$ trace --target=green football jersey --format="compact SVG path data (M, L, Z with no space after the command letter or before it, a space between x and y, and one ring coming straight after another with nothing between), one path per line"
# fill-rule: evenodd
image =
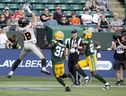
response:
M81 42L87 46L85 51L85 55L88 56L94 54L94 43L92 39L90 38L86 38L88 39L85 39Z
M52 44L54 45L51 51L52 55L52 63L55 64L60 64L64 63L63 54L63 53L65 49L65 45L64 44L59 42L60 41L54 40L52 40Z

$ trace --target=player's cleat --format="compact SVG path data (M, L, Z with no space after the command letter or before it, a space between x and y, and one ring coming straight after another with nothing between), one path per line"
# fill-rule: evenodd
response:
M120 80L119 82L118 80L116 83L117 86L120 86L121 84Z
M108 82L106 83L105 84L103 90L109 90L111 86Z
M87 76L84 78L84 84L89 84L87 83L91 82L91 78Z
M68 73L68 76L74 84L75 80L75 79L71 73Z
M80 86L80 82L74 82L74 85L79 86Z
M7 78L11 78L14 72L12 71L10 71L7 76Z
M68 86L65 87L65 92L67 92L71 91L70 87Z
M45 67L42 67L41 72L46 74L49 75L51 74L48 70L47 71Z
M122 80L120 80L120 85L125 85L124 81Z

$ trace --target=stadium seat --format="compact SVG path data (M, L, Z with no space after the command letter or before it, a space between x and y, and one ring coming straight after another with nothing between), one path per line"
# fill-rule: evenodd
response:
M66 17L70 17L72 12L70 11L64 11L64 13L68 16Z
M18 9L19 5L18 7L18 4L7 4L8 7L13 10L16 9Z
M69 4L76 3L76 0L64 0L66 4L67 2L68 4L71 3Z
M33 4L32 9L39 10L43 10L44 9L44 5L42 4Z
M66 4L61 4L60 6L62 10L70 10L68 5Z
M38 11L36 10L32 10L32 12L36 14L37 15L38 15Z
M113 15L112 11L107 11L103 13L105 14L104 15L107 17L113 17Z
M15 0L16 3L25 3L27 1L25 0Z
M38 0L27 0L31 3L39 3Z
M80 16L85 12L82 11L77 11L78 16Z
M96 11L91 11L89 14L93 16L95 13L96 15Z
M32 17L30 16L28 17L27 17L29 21L32 21Z
M77 10L75 11L79 10L83 10L83 7L81 5L75 4L71 4L70 7L71 10Z
M84 4L85 4L86 0L77 0L77 3Z
M6 5L1 3L0 5L0 9L3 10L5 10L3 9L7 6Z
M0 0L4 3L14 3L14 0Z
M63 0L53 0L53 3L57 4L64 3Z
M42 15L43 11L44 10L38 10L38 11L37 15L40 16Z
M49 7L47 8L51 11L55 10L56 7L55 4L46 4L45 7Z
M106 18L110 23L113 19L113 17L110 17Z
M3 10L0 10L0 14L3 13Z
M44 3L45 4L52 3L52 0L38 0L40 1L38 2L43 4Z

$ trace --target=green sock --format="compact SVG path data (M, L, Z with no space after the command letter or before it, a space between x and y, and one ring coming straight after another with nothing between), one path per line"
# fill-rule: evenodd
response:
M94 77L105 84L106 82L100 75L96 74L95 76L94 74Z
M78 73L79 73L84 77L86 77L87 76L84 71L84 70L80 68L81 69L77 69Z
M59 83L64 86L66 85L63 80L59 77L57 78L56 78Z

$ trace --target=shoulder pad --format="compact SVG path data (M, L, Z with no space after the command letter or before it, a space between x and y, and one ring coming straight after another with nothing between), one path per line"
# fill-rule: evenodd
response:
M54 39L53 38L52 43L57 44L58 42L58 41Z
M85 40L83 40L82 43L85 44L89 44L89 41Z

